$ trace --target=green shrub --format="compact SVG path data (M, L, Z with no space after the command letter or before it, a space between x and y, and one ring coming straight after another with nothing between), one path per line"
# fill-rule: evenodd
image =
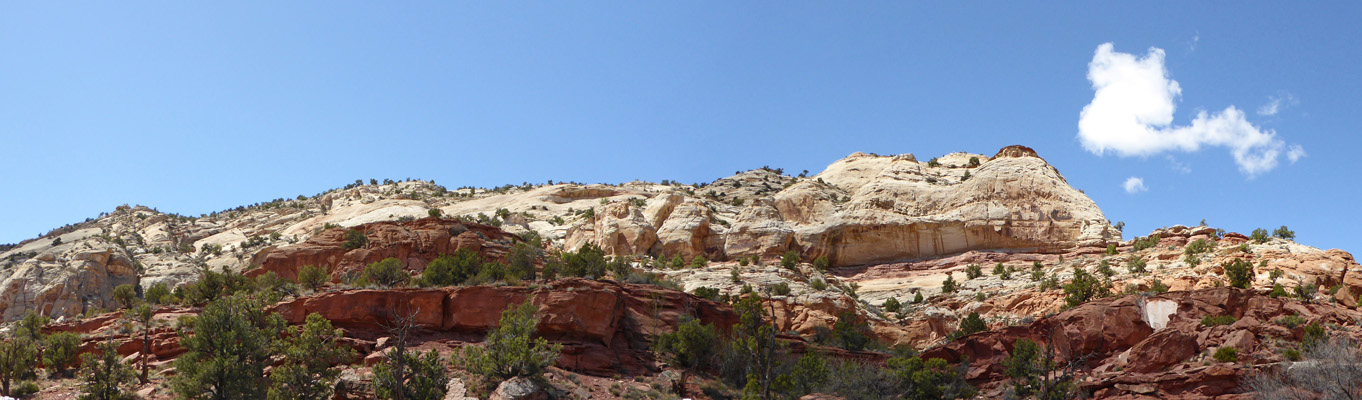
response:
M719 289L702 286L696 288L692 293L698 297L707 299L712 301L716 301L719 297Z
M44 365L54 373L61 376L66 376L67 368L76 361L81 340L80 335L70 332L56 332L45 337L43 341L45 345L43 349L42 354Z
M1302 355L1299 349L1293 348L1284 348L1282 352L1283 357L1290 361L1299 361L1302 359Z
M1287 226L1283 225L1276 229L1273 233L1274 236L1280 238L1289 240L1293 240L1295 237L1294 231L1290 230Z
M1298 283L1296 287L1295 286L1296 297L1306 302L1313 300L1318 291L1318 286L1312 283L1304 284Z
M1142 238L1136 238L1132 246L1132 251L1139 251L1150 248L1155 247L1159 242L1161 238L1157 235L1152 235Z
M411 278L411 276L399 260L395 258L389 257L377 262L369 264L363 269L362 276L366 282L382 287L392 287L406 284Z
M773 293L777 295L784 296L789 295L791 290L789 284L786 282L780 282L772 286Z
M913 301L913 303L922 303L924 300L922 293L919 291L920 292L916 292Z
M811 288L816 291L821 291L827 289L828 285L824 280L819 278L816 278L812 280L811 279L810 284Z
M1317 322L1313 322L1305 326L1303 330L1302 344L1308 349L1318 344L1323 343L1327 339L1324 327Z
M527 242L513 244L507 257L508 267L508 274L518 279L526 281L537 279L537 275L536 264L542 260L544 256L542 250L534 244ZM626 272L627 274L627 265L625 265Z
M346 249L351 250L364 247L368 242L367 236L361 231L357 229L350 229L345 233L343 247Z
M932 158L927 162L927 166L935 168L936 167L940 167L941 164L939 163L938 158Z
M438 208L433 208L428 210L428 216L432 218L438 218L442 216L442 210Z
M1146 273L1147 262L1141 257L1133 257L1128 261L1127 266L1128 272L1133 274L1142 273Z
M42 389L38 383L30 380L26 380L18 383L11 393L15 398L26 398L38 392Z
M1269 238L1267 229L1262 228L1256 228L1251 232L1250 238L1256 243L1261 244L1266 242Z
M147 301L153 304L167 304L170 300L170 291L166 283L155 283L145 291L144 296Z
M244 295L233 295L209 303L198 316L182 320L180 345L187 351L174 360L176 374L171 378L170 387L181 398L197 398L204 393L215 393L222 398L255 399L265 398L268 382L265 370L269 365L275 349L274 342L286 323L278 314L266 312L264 301ZM118 362L117 357L109 362Z
M1230 286L1243 289L1251 286L1254 279L1254 271L1252 263L1239 258L1223 263L1224 273L1229 280Z
M1234 317L1229 315L1213 316L1208 315L1203 318L1201 322L1202 326L1210 327L1226 325L1230 325L1238 320Z
M953 341L973 333L982 332L987 330L987 324L985 323L977 312L971 312L967 317L960 320L958 331L953 332L947 336L947 341Z
M132 284L117 285L112 292L112 296L120 309L130 308L137 299L135 289Z
M558 254L563 264L562 274L566 276L583 277L598 279L604 278L607 270L607 262L605 258L605 252L599 247L590 243L582 245L576 252L565 252ZM680 264L676 268L681 268Z
M696 255L692 260L690 264L691 268L701 268L705 267L708 263L707 259L700 255Z
M275 354L282 356L279 365L275 366L270 374L271 385L268 394L269 400L323 400L332 398L332 390L340 373L339 369L330 368L334 365L348 363L355 355L353 350L342 342L343 331L333 328L331 322L317 313L311 313L306 318L303 326L287 328L289 335L280 340Z
M1150 285L1150 291L1154 293L1164 293L1168 292L1170 288L1160 280L1155 278Z
M904 399L945 399L972 398L976 393L974 388L967 383L958 368L953 368L944 360L940 358L932 358L924 360L916 356L910 357L897 357L889 359L885 364L893 374L907 389L903 395ZM890 398L885 394L858 397L854 398Z
M445 396L447 377L445 365L435 348L423 354L416 351L404 351L399 355L390 350L384 361L373 367L373 377L375 394L378 399L439 399ZM463 349L468 349L476 346L468 346ZM402 362L396 362L399 356ZM393 368L394 364L401 368Z
M740 266L748 266L749 264L748 257L743 256L745 257L740 257L738 261Z
M942 293L952 293L956 291L956 281L954 280L952 275L948 274L947 278L943 281L942 286Z
M1073 274L1073 278L1070 283L1063 285L1063 289L1066 294L1065 300L1067 305L1071 307L1075 307L1092 299L1110 296L1110 291L1106 283L1079 267L1074 267Z
M1097 270L1098 272L1108 278L1113 277L1116 273L1111 267L1110 263L1104 259L1099 262Z
M465 248L457 251L452 255L445 254L441 255L427 265L421 274L422 284L441 287L459 285L471 278L482 270L482 261L477 253Z
M1010 279L1011 275L1010 270L1004 267L1003 263L999 262L995 266L992 271L992 274L999 277L1001 279L1006 280Z
M1200 265L1201 259L1197 256L1193 254L1186 254L1184 257L1184 262L1190 267L1194 268Z
M897 313L901 309L901 305L896 297L891 297L883 303L882 307L885 311Z
M978 158L973 156L971 158L970 156L968 163L968 167L972 168L980 166L980 162Z
M454 363L480 379L484 387L517 376L537 378L560 356L562 344L551 345L542 337L535 338L539 322L538 309L530 300L522 304L509 306L502 314L498 326L488 333L483 346L467 346L463 348L451 358Z
M305 265L298 271L298 283L315 292L323 285L329 281L329 273L322 268L314 265Z
M966 267L965 272L968 280L970 280L981 277L983 274L981 266L978 264L971 264Z
M1205 239L1198 239L1187 245L1184 251L1185 255L1192 255L1204 253L1211 251L1215 245Z
M1235 347L1229 346L1219 347L1212 358L1220 362L1236 362L1237 360L1238 351Z
M1284 274L1283 270L1277 269L1273 269L1269 274L1270 280L1275 284L1277 280L1281 278ZM1263 263L1260 263L1260 267L1266 267L1266 260L1264 260Z
M669 268L674 270L683 268L685 264L684 258L679 254L675 255L669 260L668 265Z
M830 262L827 256L820 256L813 261L813 266L821 270L826 270L830 266Z
M1274 284L1272 289L1268 295L1273 298L1277 298L1289 296L1289 295L1285 289L1281 284Z
M1046 277L1043 270L1043 265L1038 261L1034 261L1030 273L1030 277L1033 282L1042 280Z
M872 343L872 339L868 322L851 311L843 311L838 313L838 318L833 327L833 338L841 348L852 351L860 351L865 349Z
M1109 255L1114 255L1118 254L1118 250L1117 249L1116 244L1109 244L1107 247L1106 254Z
M798 253L792 250L784 253L782 257L781 262L782 267L789 269L794 269L800 259L800 257Z
M1305 323L1305 319L1298 315L1287 315L1278 318L1272 322L1286 327L1292 329Z
M716 352L716 343L720 340L716 328L711 324L702 324L699 320L688 319L678 324L676 332L663 334L658 337L656 344L657 350L666 355L671 363L688 371L697 371L710 364ZM684 386L687 373L683 375L681 385Z

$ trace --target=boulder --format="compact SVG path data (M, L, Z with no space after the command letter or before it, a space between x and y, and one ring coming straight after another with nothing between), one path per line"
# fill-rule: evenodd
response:
M501 383L489 397L489 400L547 400L548 396L544 389L540 384L529 378L523 377L514 377Z

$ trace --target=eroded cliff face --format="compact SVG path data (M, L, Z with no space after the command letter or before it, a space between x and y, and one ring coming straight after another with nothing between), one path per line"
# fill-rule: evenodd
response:
M1014 146L1002 149L995 157L958 153L937 159L935 163L921 162L911 155L881 156L858 153L830 165L824 172L810 178L792 179L761 170L747 172L696 190L694 196L658 195L643 191L636 194L647 199L642 207L610 202L592 219L582 220L567 231L564 246L571 249L590 242L619 255L703 255L712 259L777 255L794 249L807 259L827 256L833 265L857 265L959 253L971 250L996 249L1049 252L1121 239L1092 200L1068 185L1060 173L1028 148Z

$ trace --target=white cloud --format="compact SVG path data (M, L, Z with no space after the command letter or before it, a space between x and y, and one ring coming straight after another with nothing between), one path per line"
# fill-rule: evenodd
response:
M1142 178L1134 177L1129 177L1123 184L1124 189L1127 193L1132 194L1147 191L1147 187L1145 186Z
M1273 131L1260 129L1247 121L1244 112L1232 105L1216 113L1199 111L1188 126L1173 125L1173 118L1181 88L1177 82L1170 79L1164 65L1165 51L1153 47L1142 57L1114 51L1111 42L1099 45L1089 66L1088 77L1095 92L1092 102L1084 107L1080 115L1078 137L1086 150L1101 156L1110 151L1121 157L1154 155L1171 151L1197 152L1204 146L1227 147L1241 172L1251 178L1275 168L1286 145Z
M1293 145L1289 146L1286 155L1289 161L1293 164L1301 158L1305 157L1307 155L1304 149L1299 145Z
M1169 162L1169 167L1173 170L1182 174L1188 174L1192 172L1189 164L1180 161L1175 157L1171 155L1167 155L1166 158Z
M1292 95L1288 94L1282 96L1269 96L1269 102L1259 107L1257 114L1261 116L1272 116L1278 114L1284 107L1297 104L1298 102Z
M1195 51L1199 42L1199 30L1188 44L1188 52L1190 53Z

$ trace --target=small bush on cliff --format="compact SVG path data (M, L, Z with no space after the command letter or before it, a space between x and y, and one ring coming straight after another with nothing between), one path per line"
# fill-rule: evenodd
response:
M1281 284L1274 284L1272 290L1267 294L1273 298L1277 298L1289 296L1289 295L1285 289Z
M838 318L833 327L833 339L838 347L852 351L858 351L865 350L868 346L872 344L868 322L851 311L843 311L838 313Z
M1297 315L1286 315L1279 318L1273 321L1273 322L1286 327L1292 329L1305 323L1305 319Z
M671 269L680 269L684 267L685 261L683 257L679 253L670 259L667 266Z
M323 268L313 265L306 265L301 268L298 273L298 283L315 292L329 280L329 274Z
M703 268L708 265L708 260L704 257L700 255L696 255L692 260L690 264L691 268Z
M369 264L364 268L360 282L361 286L366 284L370 284L385 288L403 285L410 281L411 276L399 260L395 258L389 257L377 262Z
M1033 281L1040 281L1044 279L1045 275L1043 269L1043 265L1038 261L1034 261L1030 273L1030 279Z
M942 293L952 293L956 291L956 281L954 280L952 275L948 274L947 278L943 281L942 286Z
M1202 326L1210 327L1226 325L1230 325L1238 320L1234 317L1229 315L1213 316L1208 315L1203 318L1201 322Z
M828 286L826 282L822 279L818 278L814 278L809 283L811 288L816 291L821 291L826 290Z
M820 256L813 261L813 266L821 270L826 270L830 266L830 262L827 256Z
M882 307L885 311L897 313L901 309L901 305L896 297L891 297L883 303Z
M1205 239L1197 239L1185 247L1184 253L1187 255L1192 255L1204 253L1214 249L1214 244L1213 244Z
M66 376L67 369L77 359L79 347L81 343L81 339L80 335L70 332L58 332L47 336L44 340L45 347L42 353L44 364L56 374L62 376Z
M781 263L782 267L789 269L794 269L798 263L800 259L800 257L798 253L792 250L788 251L782 255Z
M428 211L428 216L432 218L438 218L442 216L442 210L438 208L433 208L429 210Z
M775 295L784 296L789 295L791 291L790 285L786 282L780 282L772 286L772 290Z
M987 330L987 324L985 323L977 312L972 312L965 318L961 319L958 330L947 335L947 341L953 341L973 333L982 332Z
M1107 278L1110 278L1116 274L1116 273L1111 267L1110 263L1104 259L1099 262L1097 270L1098 272Z
M457 251L452 255L441 255L427 265L421 275L421 284L433 286L449 286L460 285L482 270L482 261L477 253L465 248Z
M264 398L268 387L265 368L271 364L275 339L286 324L279 315L264 311L264 302L242 295L235 295L209 303L199 315L182 320L180 327L180 344L187 352L175 359L176 375L171 379L170 386L181 398L197 399L204 398Z
M1251 232L1250 238L1256 243L1261 244L1266 242L1269 238L1269 234L1267 230L1263 228L1256 228Z
M886 364L895 377L906 389L902 398L915 400L922 399L949 399L970 398L975 395L976 390L966 382L960 370L952 367L944 360L940 358L932 358L924 360L916 356L910 357L897 357L889 359ZM874 396L858 397L859 398L875 398Z
M1142 238L1136 238L1132 246L1132 251L1140 251L1146 249L1151 248L1157 245L1161 238L1157 235L1152 235Z
M1114 255L1118 254L1118 250L1117 249L1116 244L1109 244L1107 247L1106 254L1109 255Z
M680 367L683 372L677 387L684 388L689 374L700 371L705 366L710 364L715 354L716 344L719 339L717 331L712 324L702 324L699 320L688 319L679 324L675 332L667 333L658 337L656 344L657 349L668 357L673 365Z
M305 325L297 328L289 328L291 335L281 341L278 353L282 356L281 365L275 366L270 375L272 384L267 397L272 400L298 399L296 400L323 400L332 398L332 390L340 371L330 367L334 364L344 364L354 357L354 351L339 341L343 336L341 331L333 328L329 320L316 313L307 315Z
M1276 229L1273 233L1274 236L1280 238L1289 240L1293 240L1295 237L1294 231L1290 230L1287 226L1283 225Z
M916 293L913 300L913 303L918 304L922 303L924 300L922 293L920 291Z
M992 274L999 277L1000 279L1007 280L1011 278L1011 271L1003 266L1002 262L997 263L992 271Z
M605 252L599 247L593 244L590 243L582 245L576 252L565 252L560 254L563 266L562 274L566 276L581 277L585 277L593 279L600 279L604 278L607 270L607 261L605 258Z
M166 304L170 302L170 297L171 291L165 283L156 283L146 290L144 294L145 300L153 304Z
M981 277L983 275L982 268L979 264L971 264L966 267L965 272L968 280L970 280Z
M702 286L694 289L693 294L698 297L704 298L713 301L717 301L720 293L719 289Z
M1065 303L1070 307L1075 307L1092 299L1110 296L1110 290L1106 282L1087 272L1080 267L1074 267L1073 274L1073 278L1070 283L1063 285L1064 292L1066 293Z
M345 233L343 247L349 250L357 249L365 246L368 242L367 236L361 231L357 229L350 229Z
M1127 268L1129 273L1133 274L1146 273L1147 262L1141 257L1132 257L1127 263Z
M112 292L112 296L120 309L130 308L137 299L136 291L132 284L117 285Z
M1235 347L1229 346L1225 346L1218 349L1213 356L1214 359L1220 362L1237 362L1238 351Z
M538 309L530 300L522 304L509 306L502 314L498 326L487 334L485 342L482 346L467 346L451 357L451 361L482 380L483 386L490 386L515 376L537 377L556 360L561 352L561 344L550 345L545 338L535 336L539 322Z
M1229 280L1230 286L1243 289L1251 286L1253 282L1255 273L1252 263L1248 261L1238 258L1232 260L1222 264L1222 268L1224 269L1224 273Z
M118 353L116 344L109 339L99 343L100 353L88 352L81 356L82 364L80 373L82 382L80 400L130 400L140 398L132 392L135 388L135 373L131 367L123 363Z

